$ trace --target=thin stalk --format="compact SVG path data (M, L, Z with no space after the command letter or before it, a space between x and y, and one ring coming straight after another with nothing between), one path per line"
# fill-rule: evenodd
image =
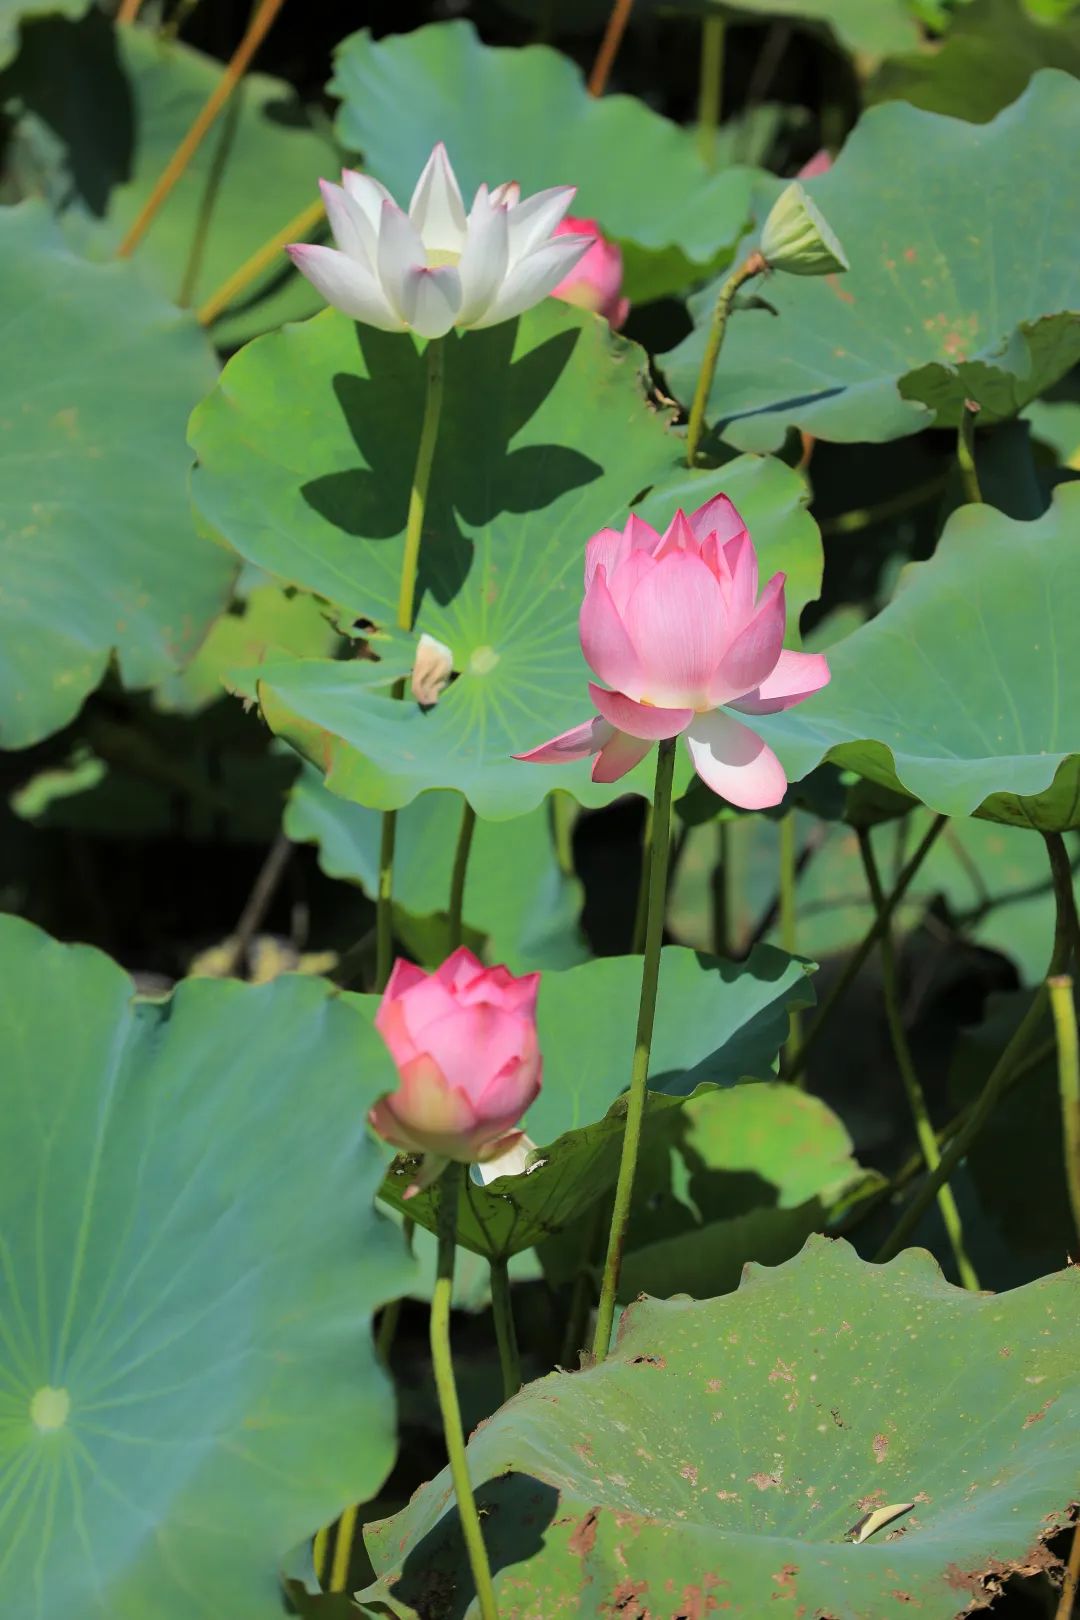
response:
M733 825L727 818L717 821L717 858L712 877L712 948L715 956L730 957L733 951L733 861L732 857Z
M313 1562L317 1579L321 1588L325 1589L324 1578L327 1572L327 1563L329 1551L330 1527L325 1527L316 1532L313 1541Z
M397 623L400 630L412 630L420 552L432 466L441 412L444 387L444 347L442 339L432 339L427 344L425 403L409 500L398 598ZM383 811L376 905L376 990L383 990L390 976L393 948L393 923L392 908L393 868L396 831L396 811ZM405 682L402 678L394 683L391 696L399 700L404 696Z
M590 96L599 97L603 95L631 13L633 0L614 0L602 40L589 76L587 88Z
M247 951L265 917L289 862L294 846L283 831L279 831L266 856L254 883L232 936L227 959L222 968L222 976L232 976L243 965Z
M504 1400L508 1400L521 1389L520 1360L513 1312L507 1259L504 1257L490 1260L490 1275L493 1313L503 1385Z
M576 803L572 795L562 789L555 789L551 796L551 819L556 858L560 871L564 877L571 878L575 875L573 848L573 831Z
M643 953L645 947L652 854L654 811L652 803L647 806L643 825L641 861L632 940L632 954L639 955Z
M471 804L465 800L455 851L451 877L449 908L449 945L452 952L463 943L463 907L468 865L477 818L476 813Z
M1076 1232L1080 1238L1080 1055L1078 1051L1078 1034L1072 977L1062 974L1050 980L1048 986L1056 1037L1066 1177Z
M704 15L702 23L701 50L698 104L698 145L703 160L708 168L715 168L717 155L717 133L721 116L725 31L725 19L720 12Z
M264 243L229 276L196 310L196 318L201 325L208 326L268 267L276 262L287 244L305 238L324 217L324 206L321 199L306 207Z
M800 1048L794 1056L788 1078L793 1079L805 1068L808 1057L833 1011L861 969L899 903L917 874L925 858L947 823L947 816L938 815L904 867L862 941L846 962L844 968L820 1007Z
M437 1277L432 1298L430 1316L430 1343L434 1376L451 1475L456 1496L462 1534L475 1586L480 1620L499 1620L490 1567L468 1469L466 1448L453 1369L450 1335L450 1322L458 1210L465 1166L451 1161L438 1180Z
M908 1040L900 1007L895 956L890 926L886 921L880 936L883 1003L894 1054L910 1107L918 1143L926 1169L932 1172L938 1167L941 1157L936 1133L931 1120ZM938 1189L937 1202L961 1282L968 1290L979 1291L980 1282L968 1255L960 1214L951 1187L943 1185ZM860 828L858 834L860 851L875 911L880 914L885 898L868 829Z
M1072 1547L1054 1620L1075 1620L1075 1604L1080 1588L1080 1522L1074 1529Z
M242 40L228 63L224 73L179 144L119 247L118 257L130 256L183 174L208 131L228 101L281 8L285 0L259 0Z
M672 791L676 738L659 742L653 803L654 812L647 925L637 1026L627 1107L626 1122L603 1273L593 1346L594 1360L599 1361L608 1355L621 1262L629 1221L634 1180L644 1112L657 992L666 898Z
M203 186L185 265L176 299L178 306L183 309L190 308L195 287L201 273L216 205L236 136L241 107L240 97L235 97L230 103L222 122L218 141L212 156L206 180Z
M116 14L116 24L127 25L135 22L140 11L143 0L123 0Z
M1054 941L1045 979L997 1061L962 1126L945 1149L935 1170L928 1174L875 1258L881 1263L897 1253L942 1185L948 1180L993 1112L1012 1078L1046 1012L1048 997L1047 982L1064 973L1071 953L1076 916L1071 869L1060 834L1045 834L1054 884L1056 907Z
M589 1313L595 1296L594 1268L596 1263L596 1252L603 1229L602 1219L605 1209L605 1199L599 1198L592 1207L582 1241L560 1356L560 1365L568 1370L576 1366L585 1347Z
M779 821L779 935L782 949L792 955L797 954L797 894L798 864L798 830L795 810L789 810ZM793 1010L789 1016L789 1034L785 1046L782 1070L785 1074L801 1043L802 1020L800 1010Z
M731 274L720 289L711 319L688 422L686 463L688 467L694 467L705 424L705 414L731 308L738 290L748 281L768 268L760 252L755 251Z
M328 1591L332 1593L344 1593L347 1589L354 1540L359 1514L359 1506L354 1504L344 1510L338 1522L333 1553Z
M983 500L975 458L975 417L977 413L965 402L962 407L957 437L957 459L962 483L966 499L969 503L981 504Z

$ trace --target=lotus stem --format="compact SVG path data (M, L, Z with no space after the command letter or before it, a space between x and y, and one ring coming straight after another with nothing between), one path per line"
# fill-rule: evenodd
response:
M462 1533L476 1590L480 1620L499 1620L492 1577L469 1473L460 1410L453 1369L450 1336L451 1302L456 1245L457 1215L465 1167L452 1161L438 1180L437 1276L430 1310L430 1343L435 1382L451 1475L456 1496Z
M781 948L790 955L797 954L798 829L794 810L788 810L781 819L779 825L779 931ZM789 1015L789 1033L785 1048L785 1069L789 1066L801 1043L801 1013L795 1008Z
M983 501L975 457L975 418L978 408L965 401L962 406L957 438L957 457L963 488L967 502L980 505Z
M603 95L631 13L633 0L614 0L602 40L586 86L591 97L599 97Z
M910 1107L918 1143L926 1169L931 1172L936 1171L941 1159L937 1136L930 1118L923 1089L915 1067L900 1008L896 963L890 924L887 919L882 928L879 942L882 972L883 1002L894 1054ZM937 1202L961 1282L968 1290L979 1291L981 1284L968 1256L961 1218L951 1187L944 1183L937 1191ZM875 910L880 915L885 899L868 829L860 828L858 834L860 851Z
M463 943L463 906L468 864L477 818L472 805L465 800L452 868L449 907L449 947L452 952Z
M622 1256L629 1222L635 1173L643 1121L656 1003L666 901L672 791L676 738L659 742L654 790L648 910L637 1027L623 1140L602 1281L593 1346L594 1360L603 1360L609 1349Z
M176 149L117 250L119 258L130 256L183 174L208 131L228 101L281 8L285 0L259 0L242 40L227 65L224 73Z
M705 15L702 22L698 110L698 143L702 159L708 168L715 169L717 154L717 132L721 117L725 30L725 19L719 12Z
M632 937L632 954L641 955L645 948L652 855L654 811L651 802L646 808L642 831L642 843L641 862Z
M491 1258L489 1262L493 1313L503 1385L504 1400L508 1400L521 1389L520 1360L513 1311L507 1258Z
M705 416L713 381L731 310L736 294L745 283L763 272L767 267L761 252L755 251L724 282L718 295L711 319L688 422L686 463L688 467L695 467L698 449L705 425Z
M1078 1051L1078 1031L1072 977L1062 973L1049 980L1048 986L1056 1038L1066 1178L1076 1233L1080 1239L1080 1055Z

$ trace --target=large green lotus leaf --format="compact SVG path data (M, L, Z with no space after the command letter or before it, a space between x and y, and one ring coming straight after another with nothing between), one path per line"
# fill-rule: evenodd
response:
M587 674L576 634L585 542L598 527L625 520L630 502L669 468L676 448L663 415L645 404L643 353L611 333L603 320L549 299L516 322L446 340L446 391L421 557L417 627L450 645L460 676L432 711L392 701L385 689L404 653L399 645L379 663L278 660L267 665L259 691L271 723L326 768L334 790L376 808L400 807L428 787L452 787L467 793L481 815L508 817L534 809L551 789L577 781L576 767L540 768L515 763L511 756L580 721L588 713ZM330 312L256 341L231 360L218 387L193 416L191 435L201 464L194 477L195 503L210 526L250 561L329 600L346 613L390 624L395 614L404 526L423 396L425 363L409 338L375 331ZM297 737L290 713L306 724L315 737ZM607 802L613 790L595 787L591 803Z
M631 96L589 97L579 68L560 53L541 45L511 48L487 47L467 21L452 21L375 41L365 29L338 47L330 89L343 98L336 128L344 145L361 150L368 168L405 202L434 144L443 139L467 198L480 183L516 178L527 193L558 184L577 185L574 215L597 218L606 233L625 245L625 292L635 301L675 291L727 260L749 217L752 170L740 167L707 168L690 130L676 126Z
M210 621L226 601L236 565L224 549L193 533L186 492L188 460L183 438L185 417L215 376L212 352L193 324L144 284L131 265L91 266L73 253L39 203L0 210L0 295L13 316L0 383L0 490L3 585L0 604L0 747L25 747L65 725L101 680L114 650L124 684L142 688L164 677L193 654Z
M1060 71L1037 73L1022 97L986 125L969 125L895 102L865 113L830 172L807 185L848 252L851 270L839 278L772 277L766 293L775 314L759 309L734 314L710 398L709 417L738 448L773 449L791 424L823 438L841 441L886 441L934 424L956 425L965 399L979 401L985 422L1013 415L1080 359L1080 203L1071 184L1071 152L1080 134L1080 83ZM713 285L692 302L696 328L664 361L669 383L682 400L692 397L717 288Z
M849 767L883 786L905 790L934 810L953 816L970 815L1049 831L1080 825L1080 719L1073 696L1080 688L1080 643L1075 628L1080 609L1080 555L1075 538L1080 516L1080 488L1069 484L1057 487L1049 511L1032 523L1013 521L988 506L966 506L951 516L933 559L907 568L896 596L883 613L830 649L830 686L789 713L755 721L797 778L825 758Z
M917 5L917 0L733 0L716 4L709 0L651 0L656 9L687 9L719 12L736 22L744 19L740 13L763 18L773 18L811 25L826 25L847 50L874 55L898 52L913 48L920 38L916 12L928 9Z
M488 959L506 964L513 972L573 966L586 955L577 927L584 893L578 880L561 872L556 860L547 806L505 823L481 821L475 826L464 894L464 923L487 937ZM329 792L315 768L305 764L292 790L284 824L291 839L318 844L320 865L330 876L358 883L370 897L376 893L382 816ZM460 794L437 792L422 795L399 813L396 832L394 900L405 910L423 917L446 911L463 806Z
M1034 17L1021 0L968 0L954 11L947 38L885 62L867 86L868 101L901 100L927 110L979 123L987 121L1021 95L1034 72L1052 66L1080 76L1080 20L1065 16L1054 23Z
M114 27L98 12L77 25L53 20L26 30L20 59L0 88L8 105L19 110L10 162L24 189L43 192L76 246L94 258L111 257L184 134L222 77L223 65L180 42L161 40L151 29ZM253 72L248 74L223 115L205 139L138 248L138 263L169 298L197 307L261 245L318 196L318 178L333 174L338 163L332 146L314 132L294 91L286 82ZM226 346L318 309L322 301L282 254L213 326L214 340Z
M71 17L77 17L86 11L93 0L0 0L0 67L4 67L17 54L19 47L20 24L25 20L44 14L61 14Z
M0 1041L4 1090L0 1208L6 1297L0 1339L0 1455L7 1513L2 1608L48 1620L185 1620L225 1613L237 1620L275 1620L278 1561L346 1504L375 1494L395 1455L393 1403L369 1336L372 1311L411 1283L412 1267L398 1233L372 1209L384 1158L364 1127L365 1109L394 1078L388 1056L355 1004L319 981L291 977L262 988L189 980L164 1004L139 1003L127 974L96 950L59 945L20 919L0 919Z
M647 1299L627 1310L614 1354L590 1371L552 1374L529 1385L474 1435L467 1450L502 1613L707 1615L715 1611L750 1620L775 1610L849 1620L890 1620L916 1613L928 1620L947 1620L983 1602L1002 1574L1029 1566L1042 1541L1067 1522L1076 1486L1076 1436L1080 1407L1080 1274L1074 1267L1007 1294L974 1296L948 1284L925 1251L908 1251L885 1267L863 1263L848 1245L813 1236L799 1256L772 1270L750 1266L738 1291L709 1301ZM365 1536L379 1582L359 1599L369 1615L430 1613L424 1592L438 1591L445 1620L476 1615L448 1477L439 1475L398 1516L369 1526ZM914 1510L860 1546L845 1534L871 1507L914 1502Z
M543 976L539 1000L538 1031L544 1062L543 1087L522 1125L540 1151L528 1175L496 1178L486 1189L470 1182L459 1222L459 1241L479 1253L510 1253L530 1246L564 1227L612 1185L616 1177L625 1117L624 1091L629 1081L641 977L641 959L627 957L602 959ZM771 1074L788 1031L790 1010L813 1003L805 962L764 946L740 964L708 959L673 946L662 952L657 1017L650 1068L650 1112L658 1122L700 1085L733 1086L743 1077ZM403 1203L402 1193L414 1178L399 1163L388 1176L383 1194L424 1226L435 1227L435 1195L424 1191Z

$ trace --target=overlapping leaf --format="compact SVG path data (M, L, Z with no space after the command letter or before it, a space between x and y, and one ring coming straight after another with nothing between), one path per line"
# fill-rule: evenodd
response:
M8 1519L0 1592L3 1609L47 1620L187 1620L224 1611L247 1620L271 1620L280 1613L276 1570L290 1550L348 1503L375 1494L395 1454L393 1402L369 1336L372 1310L410 1284L412 1268L399 1235L371 1207L385 1160L364 1129L364 1110L394 1078L388 1055L354 1005L319 981L290 978L257 990L233 984L189 981L164 1005L138 1004L128 976L97 951L61 946L20 920L0 920L0 1046L6 1090L0 1192L5 1294L0 1350L0 1444Z
M193 532L186 492L188 460L183 438L185 417L215 376L211 350L191 322L150 289L130 265L93 266L75 255L39 203L0 210L0 291L10 319L0 390L0 495L5 581L0 603L0 747L27 746L68 722L100 681L114 650L124 684L140 688L163 678L194 653L207 626L226 600L236 565L224 549Z
M749 1620L767 1606L835 1616L947 1620L983 1601L1003 1573L1029 1564L1041 1540L1067 1522L1075 1485L1075 1434L1080 1415L1080 1274L1073 1268L1006 1295L974 1297L948 1285L927 1253L911 1250L883 1268L862 1263L847 1245L812 1237L800 1256L773 1270L750 1267L738 1292L707 1301L643 1301L627 1310L616 1349L605 1363L579 1374L556 1373L529 1385L472 1438L468 1452L502 1613L530 1604L541 1611L708 1613L715 1609ZM368 1528L367 1544L380 1580L360 1597L362 1613L408 1617L427 1612L425 1593L437 1588L446 1620L464 1618L472 1592L448 1482L442 1475L420 1490L403 1513ZM845 1536L870 1507L913 1502L913 1510L859 1546Z
M1071 149L1080 133L1080 83L1061 72L1038 72L1021 98L986 125L970 125L894 102L863 116L831 171L808 186L848 252L850 273L822 279L775 275L766 293L777 314L757 308L735 313L710 398L710 417L739 448L774 449L790 424L829 440L890 440L934 423L955 425L966 398L980 403L984 422L1012 415L1068 370L1080 355L1080 203L1071 184ZM692 397L716 286L693 302L697 328L666 359L667 376L679 398Z
M0 68L6 65L19 51L20 25L24 20L45 14L56 13L74 17L82 15L89 7L93 0L0 0Z

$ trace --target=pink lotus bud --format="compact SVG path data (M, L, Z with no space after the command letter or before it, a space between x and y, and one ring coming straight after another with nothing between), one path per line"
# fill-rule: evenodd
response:
M596 220L567 217L554 229L553 235L574 234L589 234L595 239L584 255L553 289L552 296L604 315L613 328L619 329L626 320L630 307L629 300L620 296L623 272L621 251L617 245L604 237Z
M796 179L803 180L814 178L828 172L832 166L833 160L827 148L821 148L797 172Z
M381 1098L368 1115L377 1134L400 1149L434 1156L439 1162L435 1174L445 1161L480 1162L506 1153L522 1133L512 1130L540 1091L542 1063L537 1040L535 1013L540 974L534 973L516 979L505 966L486 968L463 946L430 975L412 964L397 960L374 1021L400 1073L399 1089ZM429 1168L420 1184L433 1180Z
M584 658L606 686L588 684L597 716L518 758L539 763L561 763L595 754L594 781L615 782L641 761L656 741L684 734L695 770L713 791L734 805L756 810L780 803L787 785L783 766L761 737L730 711L752 716L790 708L825 685L830 677L825 657L783 650L786 616L783 573L772 576L759 595L757 557L749 534L729 497L719 494L689 516L679 509L663 536L633 513L622 532L604 529L588 541L579 628Z

